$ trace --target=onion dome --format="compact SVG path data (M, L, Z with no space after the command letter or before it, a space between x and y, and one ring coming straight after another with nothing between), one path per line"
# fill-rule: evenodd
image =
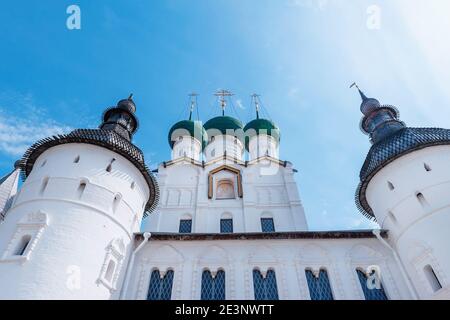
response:
M367 201L365 193L370 182L373 176L384 167L396 159L411 152L430 146L439 145L450 145L450 130L438 128L413 128L407 127L404 123L399 120L399 112L395 107L388 105L384 105L372 103L379 100L366 98L364 94L360 91L363 102L360 107L364 115L361 121L361 128L364 133L370 135L372 145L367 155L364 163L360 172L360 183L357 189L355 197L356 204L359 210L369 219L375 220L374 214Z
M159 198L159 188L156 180L147 166L144 161L144 156L141 150L131 142L134 133L137 129L138 121L135 115L136 107L130 95L129 99L120 100L117 105L106 110L103 115L101 124L98 129L77 129L69 133L42 139L31 146L25 153L21 161L22 174L24 179L29 176L34 166L35 162L41 154L50 148L58 145L72 143L85 143L100 146L117 153L129 160L141 173L146 181L149 188L149 199L145 207L144 217L157 206Z
M251 121L244 127L245 136L246 140L245 142L245 146L248 152L249 142L250 138L256 135L265 134L274 138L278 143L280 139L280 131L277 125L273 122L269 120L260 118L259 117Z
M133 134L137 131L138 125L138 121L135 115L136 107L131 94L128 99L123 99L118 102L117 106L107 109L104 113L102 118L103 122L100 127L100 129L112 130L126 139L130 141Z
M207 131L209 136L220 133L224 135L232 135L237 137L241 139L243 135L243 124L238 119L228 116L218 116L207 121L204 125L205 130Z
M202 143L202 148L204 148L207 142L207 135L206 131L202 125L202 121L182 120L173 125L170 130L168 136L168 141L171 148L173 148L175 142L179 137L184 136L190 136L196 139Z

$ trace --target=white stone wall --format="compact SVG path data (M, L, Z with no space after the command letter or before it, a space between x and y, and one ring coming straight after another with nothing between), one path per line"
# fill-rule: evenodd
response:
M22 186L6 219L0 226L0 287L9 289L0 291L0 299L104 299L117 298L126 269L128 253L133 243L133 233L139 230L145 204L149 195L148 187L141 173L125 158L107 149L92 145L71 143L54 147L46 151L37 159L33 170ZM16 254L25 236L31 240L22 256Z
M321 239L263 240L202 240L198 241L156 240L151 239L138 254L125 298L130 299L147 299L151 271L157 269L163 273L170 269L174 271L174 277L172 291L172 299L201 299L201 275L203 270L207 269L213 272L221 269L225 271L227 300L242 299L254 300L254 294L252 270L257 267L262 273L270 269L275 270L279 299L311 299L304 270L310 267L314 272L324 268L328 273L334 299L365 299L356 272L357 267L365 270L370 266L379 266L382 284L389 299L410 299L411 296L390 251L375 238L361 239Z
M244 146L242 142L238 139L231 135L224 135L218 134L214 136L214 130L209 130L208 135L213 135L209 137L209 142L204 151L205 158L206 162L222 157L226 151L227 156L241 160L243 159L244 151Z
M174 144L172 152L172 160L179 159L177 158L187 157L198 161L200 158L202 150L202 146L200 142L196 139L190 136L181 136L177 138Z
M224 215L233 217L234 232L261 232L260 217L273 217L276 231L293 231L308 230L304 212L293 175L293 169L291 164L287 163L286 167L278 162L266 160L260 162L250 161L247 166L228 160L220 159L206 163L204 168L189 161L180 162L166 167L159 165L158 180L161 193L161 200L157 210L144 220L142 230L154 232L178 232L180 219L192 217L193 223L192 231L199 233L214 233L219 232L220 220ZM229 166L240 170L242 178L242 186L243 198L238 197L238 188L236 175L228 171L221 171L213 176L213 190L221 179L234 179L236 199L217 200L213 192L213 199L208 199L208 176L209 172L223 165Z
M249 156L250 160L256 159L265 156L269 156L278 159L279 155L279 151L278 144L277 140L271 136L264 134L260 134L254 136L250 138L249 145Z
M435 298L450 298L450 256L447 244L450 242L449 228L450 224L450 146L434 146L425 148L403 156L387 165L374 176L368 186L366 194L369 204L373 210L382 228L389 230L390 234L389 242L398 252L419 297L424 299ZM435 292L432 288L431 284L424 269L427 265L431 266L443 288Z

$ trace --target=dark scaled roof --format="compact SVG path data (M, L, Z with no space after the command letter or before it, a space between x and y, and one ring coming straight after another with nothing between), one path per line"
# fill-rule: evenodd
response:
M215 129L219 131L223 134L231 133L229 132L232 130L242 130L243 128L243 124L239 120L229 116L218 116L207 121L204 125L204 127L206 131Z
M128 99L119 100L117 106L109 108L103 115L99 129L77 129L68 134L59 135L46 138L39 141L32 145L25 153L20 163L22 174L24 180L29 176L38 157L48 149L54 146L71 143L85 143L100 146L117 153L129 160L141 173L146 181L149 188L149 199L145 207L144 217L149 212L153 211L157 205L159 200L159 188L156 180L144 162L144 157L142 151L132 143L132 137L137 128L137 118L133 113L137 110L131 95Z
M171 148L172 148L177 138L181 136L189 135L193 137L202 143L202 147L206 146L207 139L207 135L206 131L202 125L202 121L182 120L173 125L169 132L168 137L168 141Z
M356 203L361 212L367 217L371 219L375 219L373 212L369 205L365 196L365 192L370 181L373 176L386 165L399 157L409 153L426 147L438 145L446 145L450 144L450 129L432 128L415 128L405 127L386 138L372 145L361 170L360 175L360 183L356 192Z
M247 151L250 138L254 135L257 135L261 133L274 137L278 142L280 138L280 131L278 127L277 127L275 123L266 119L258 118L249 122L244 128L246 139L245 143Z

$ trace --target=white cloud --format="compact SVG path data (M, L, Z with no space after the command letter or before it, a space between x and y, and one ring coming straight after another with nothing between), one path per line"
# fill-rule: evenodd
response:
M34 103L31 95L12 94L10 93L7 95L3 93L0 97L0 153L12 157L21 157L27 148L40 139L54 135L66 133L72 130L72 128L58 123L47 116L44 108L37 107ZM15 110L14 115L8 110ZM23 117L17 116L23 114Z

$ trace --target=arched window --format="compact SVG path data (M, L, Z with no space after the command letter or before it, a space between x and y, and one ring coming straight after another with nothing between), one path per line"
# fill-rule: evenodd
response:
M433 291L434 293L442 288L442 286L436 274L433 269L430 265L426 265L424 268L424 271L427 279Z
M235 199L236 195L235 197L234 183L232 180L228 179L222 179L217 182L216 195L216 199Z
M25 252L31 240L31 236L29 235L23 235L15 251L15 255L20 256L24 255Z
M220 220L220 233L233 233L233 220L230 218L224 218Z
M311 300L333 300L333 296L329 280L328 275L326 270L320 270L320 271L317 277L313 274L312 270L305 270L309 290L310 294Z
M168 270L164 276L165 277L161 277L159 270L154 270L151 274L151 276L147 298L147 300L170 300L172 291L173 279L174 274L173 270Z
M261 226L262 232L275 232L274 222L273 218L261 218Z
M192 220L190 219L182 219L180 220L179 229L179 233L191 233L192 229Z
M255 269L253 271L253 278L254 290L255 300L279 300L278 294L276 278L275 271L273 270L268 270L265 279L262 274L259 270Z
M202 274L201 295L201 300L225 300L225 273L223 270L219 270L214 278L212 274L209 270L205 270Z
M382 285L381 281L375 271L374 269L370 275L370 279L366 274L366 273L358 269L356 270L363 292L364 292L365 300L388 300L387 296Z

